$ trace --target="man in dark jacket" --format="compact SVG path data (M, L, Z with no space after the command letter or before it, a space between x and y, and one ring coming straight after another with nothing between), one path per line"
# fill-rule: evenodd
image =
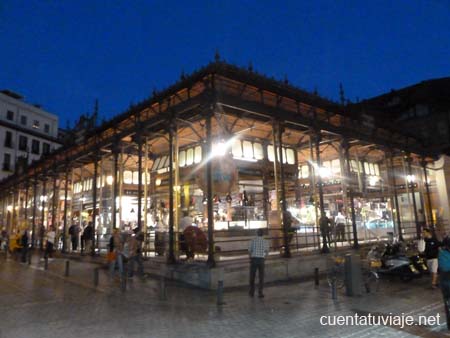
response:
M438 276L437 272L438 268L438 260L439 250L440 244L435 235L431 230L427 228L423 230L423 236L425 243L425 249L424 253L431 276L432 289L438 288Z
M24 229L20 241L21 239L21 262L25 263L26 261L28 250L28 246L29 242L28 233L27 229Z

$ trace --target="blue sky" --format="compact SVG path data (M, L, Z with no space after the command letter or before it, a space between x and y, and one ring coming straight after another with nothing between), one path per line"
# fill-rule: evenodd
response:
M42 104L45 109L60 116L60 125L64 127L67 120L74 121L80 114L92 111L95 99L99 99L100 115L107 119L126 110L128 106L149 96L154 89L160 90L177 81L182 71L189 73L212 61L216 48L224 60L246 67L251 62L257 71L282 80L286 76L292 84L311 91L316 88L322 96L335 100L339 98L339 83L343 83L346 96L352 100L367 98L427 79L450 76L450 0L415 0L331 1L325 0L301 1L101 1L0 0L0 89L8 88L24 95L27 102Z

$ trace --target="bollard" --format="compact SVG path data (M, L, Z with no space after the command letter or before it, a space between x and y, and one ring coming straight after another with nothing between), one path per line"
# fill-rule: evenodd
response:
M161 275L159 289L159 296L160 300L166 300L167 298L166 289L165 276Z
M44 270L48 270L48 257L44 257Z
M223 305L225 304L223 300L223 294L224 284L223 280L219 280L218 282L217 293L217 305Z
M314 276L315 286L318 287L319 285L319 268L315 268L314 272Z
M69 276L70 262L69 260L66 260L65 265L65 276L67 277Z
M331 295L333 300L337 300L337 286L336 279L333 279L331 283Z
M94 287L98 287L99 281L99 268L95 268L94 271Z

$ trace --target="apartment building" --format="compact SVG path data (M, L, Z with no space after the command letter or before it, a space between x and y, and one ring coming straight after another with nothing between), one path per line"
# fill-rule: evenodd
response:
M31 104L25 102L22 96L9 90L2 90L0 93L0 180L20 170L20 166L27 163L29 164L54 150L61 145L58 139L58 116L45 111L40 106Z

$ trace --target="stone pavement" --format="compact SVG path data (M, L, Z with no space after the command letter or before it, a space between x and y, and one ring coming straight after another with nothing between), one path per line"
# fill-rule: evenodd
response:
M43 262L34 257L31 267L0 256L0 338L57 338L182 337L234 337L346 337L450 337L447 330L440 291L429 289L426 277L407 283L383 280L377 293L365 294L361 297L346 297L340 292L336 301L332 300L325 281L316 289L312 282L294 283L280 283L267 285L264 299L248 297L246 289L240 288L224 292L225 305L217 306L215 292L190 288L171 282L167 283L165 300L160 298L159 280L150 278L143 281L137 279L129 281L126 292L121 292L118 281L110 281L106 271L100 271L99 287L95 288L93 282L93 270L97 266L87 262L70 262L70 277L64 277L65 259L50 260L48 272L43 270ZM387 325L367 326L345 325L341 326L321 325L320 320L332 320L333 316L376 315L412 315L416 324L409 326ZM432 316L440 315L440 325L418 325L419 315Z

